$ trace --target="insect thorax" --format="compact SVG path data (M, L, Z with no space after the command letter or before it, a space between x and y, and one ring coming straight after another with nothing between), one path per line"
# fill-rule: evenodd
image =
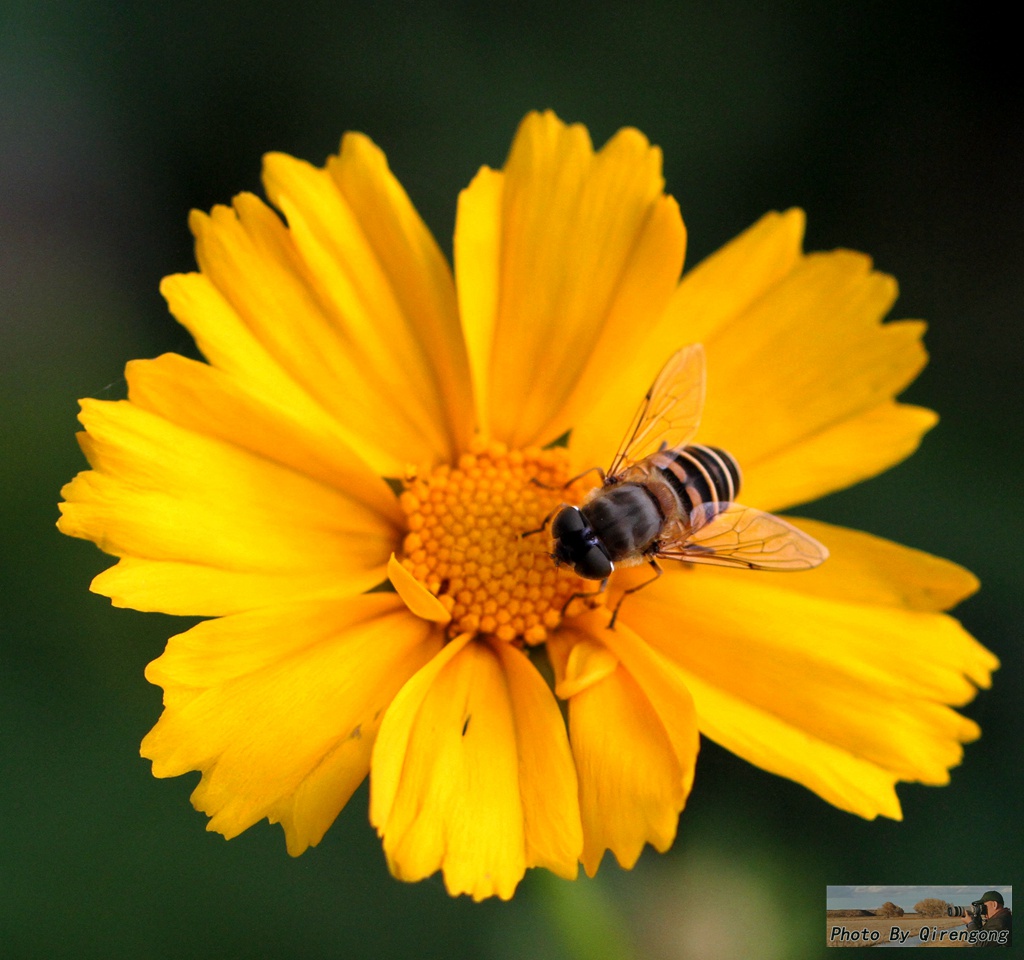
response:
M657 500L648 488L640 483L626 483L611 485L601 490L580 510L605 547L614 562L643 552L659 535L663 522L663 516Z

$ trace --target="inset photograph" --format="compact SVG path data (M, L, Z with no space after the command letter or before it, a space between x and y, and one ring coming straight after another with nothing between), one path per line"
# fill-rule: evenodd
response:
M1012 938L1012 885L904 885L828 885L826 895L826 942L829 947L861 947L868 946L917 947L1010 946Z

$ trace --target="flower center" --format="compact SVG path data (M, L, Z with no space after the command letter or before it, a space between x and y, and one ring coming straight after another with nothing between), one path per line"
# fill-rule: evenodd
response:
M569 459L565 448L509 450L502 444L479 442L453 466L442 465L425 476L408 478L400 500L409 521L402 564L451 610L453 632L488 633L508 642L520 638L531 644L541 643L561 620L563 608L574 593L593 589L569 570L556 567L549 554L551 534L546 530L524 537L524 532L535 531L561 503L579 503L577 491L562 486L568 477Z

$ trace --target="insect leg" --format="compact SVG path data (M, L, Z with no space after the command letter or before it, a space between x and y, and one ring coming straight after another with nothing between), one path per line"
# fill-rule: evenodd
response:
M621 607L625 599L628 595L636 592L651 584L661 577L663 570L658 564L655 558L651 557L648 562L655 572L655 576L650 579L628 589L624 590L616 605L608 625L608 629L614 629L615 624Z
M605 591L609 580L606 578L600 582L599 587L593 591L576 592L569 596L562 608L560 616L564 617L569 606L575 599L582 599L599 596Z

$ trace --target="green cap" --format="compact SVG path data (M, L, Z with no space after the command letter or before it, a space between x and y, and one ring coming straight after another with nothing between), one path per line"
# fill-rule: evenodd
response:
M975 901L972 903L982 903L990 901L995 901L1002 907L1004 904L1003 896L997 891L991 890L984 893Z

